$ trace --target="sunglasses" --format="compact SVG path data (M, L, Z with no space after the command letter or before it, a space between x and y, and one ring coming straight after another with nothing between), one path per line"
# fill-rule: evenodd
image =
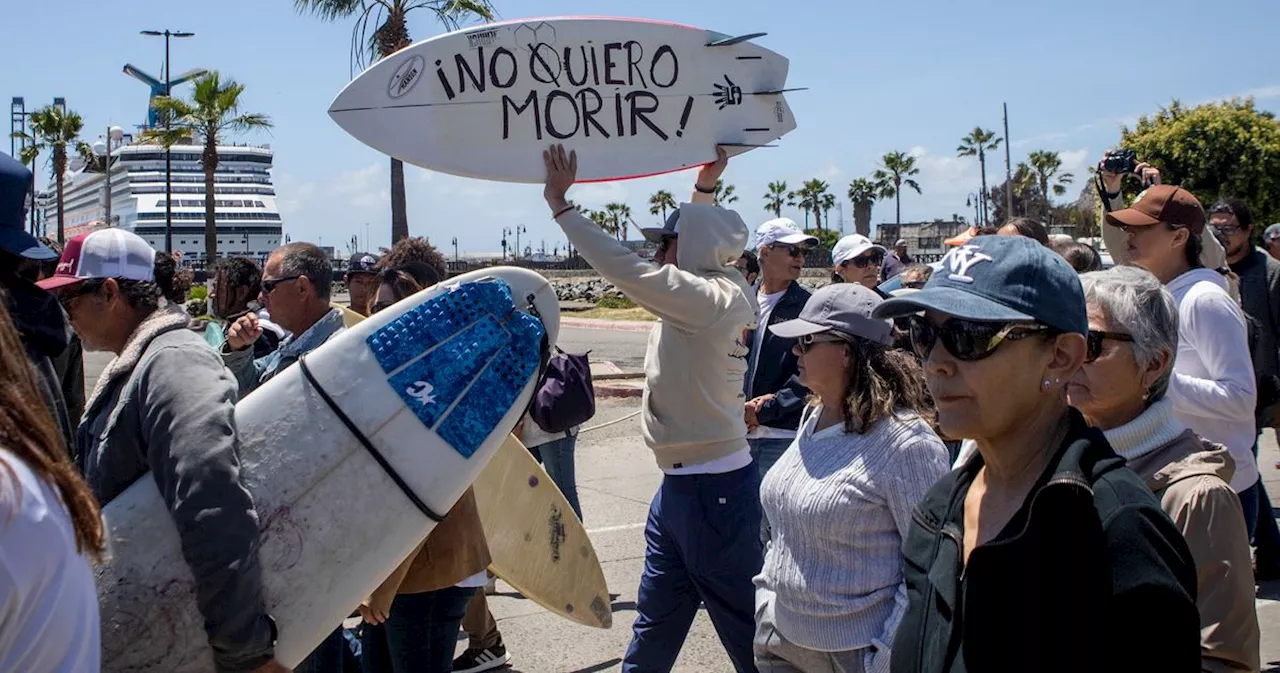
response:
M829 333L812 334L804 335L797 339L796 347L797 351L801 354L807 353L815 344L830 343L840 343L847 344L851 343L849 339Z
M96 294L103 287L103 281L98 279L83 281L79 286L72 290L58 293L57 298L60 304L64 310L69 311L71 302L79 297Z
M1231 236L1242 230L1241 227L1237 225L1231 225L1223 226L1211 225L1215 231L1220 235L1227 236Z
M285 282L298 279L302 275L293 275L284 277L269 279L263 279L261 283L264 294L271 294L278 285Z
M969 362L981 360L992 355L1001 344L1026 338L1035 334L1049 332L1053 329L1047 326L1027 323L1011 323L976 321L956 318L949 319L940 326L935 326L923 317L916 315L909 318L909 333L913 349L921 359L927 359L939 340L947 351L958 360Z
M804 247L790 244L773 244L768 247L772 250L779 250L786 251L789 256L793 258L799 258L804 256L806 251Z
M1115 341L1127 342L1132 343L1134 340L1131 334L1092 330L1087 331L1087 348L1086 363L1091 363L1097 360L1101 354L1104 341L1108 339Z
M861 255L845 262L845 264L851 264L856 268L865 268L869 266L881 266L885 258L885 254L877 251L869 254Z

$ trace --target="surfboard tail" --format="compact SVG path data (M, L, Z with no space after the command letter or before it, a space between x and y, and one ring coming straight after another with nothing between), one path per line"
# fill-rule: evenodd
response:
M755 33L737 36L727 36L712 40L705 45L708 47L724 47L737 45L766 35L768 34L764 32Z

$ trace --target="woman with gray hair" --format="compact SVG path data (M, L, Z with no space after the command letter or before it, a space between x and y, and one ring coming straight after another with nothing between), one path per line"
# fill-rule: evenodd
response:
M1088 311L1087 351L1084 365L1070 378L1066 387L1069 403L1081 412L1089 424L1103 431L1111 446L1151 488L1188 543L1196 565L1201 633L1202 671L1259 670L1259 628L1255 611L1248 542L1242 508L1229 483L1236 466L1227 449L1200 438L1180 421L1167 394L1178 342L1178 312L1172 296L1151 273L1133 265L1106 270L1081 275Z

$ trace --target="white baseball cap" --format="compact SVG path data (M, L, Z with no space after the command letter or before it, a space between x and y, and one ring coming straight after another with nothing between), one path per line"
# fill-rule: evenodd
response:
M37 283L44 290L53 290L92 279L111 278L150 282L154 280L155 250L136 234L118 228L109 228L78 235L67 241L54 275Z
M757 228L755 235L757 248L776 244L797 245L815 245L820 241L815 237L804 233L792 219L783 217L770 220L763 223Z
M868 237L858 234L853 234L840 239L832 250L832 260L833 266L839 266L844 263L859 256L869 250L876 249L882 253L886 252L884 247L874 243Z

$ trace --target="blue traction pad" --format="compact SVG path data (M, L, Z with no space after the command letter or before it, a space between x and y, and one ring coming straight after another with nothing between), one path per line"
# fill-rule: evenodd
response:
M369 336L366 342L388 378L388 383L428 429L437 433L464 457L470 458L510 409L538 366L545 328L539 319L515 308L510 287L500 279L467 283L413 308Z

